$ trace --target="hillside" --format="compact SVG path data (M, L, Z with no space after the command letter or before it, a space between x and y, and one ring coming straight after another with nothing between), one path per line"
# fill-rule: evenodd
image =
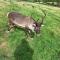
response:
M25 2L15 2L11 4L9 2L1 1L0 2L0 60L60 60L60 8L46 5L33 3ZM13 29L15 30L8 33L6 32L8 28L8 22L7 13L13 11L14 11L24 14L22 15L31 16L36 20L40 19L43 14L43 11L42 13L41 8L45 10L46 11L46 15L43 25L45 26L41 27L41 31L39 35L39 36L36 37L36 36L32 38L26 38L24 31L20 30L22 29L15 28ZM34 8L32 7L33 5L34 7Z

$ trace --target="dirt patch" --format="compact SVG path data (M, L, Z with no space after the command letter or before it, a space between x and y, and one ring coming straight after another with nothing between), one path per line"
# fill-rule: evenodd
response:
M4 42L0 44L0 48L6 48L7 44L7 42Z
M11 52L10 48L8 44L8 42L4 42L0 44L0 49L1 55L8 56L9 57L10 56L10 52Z

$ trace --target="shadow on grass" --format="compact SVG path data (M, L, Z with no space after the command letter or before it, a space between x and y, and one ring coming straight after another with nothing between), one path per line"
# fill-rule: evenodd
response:
M28 42L24 39L23 39L20 45L16 47L16 49L14 53L15 60L32 60L33 52L34 52L32 48L29 46Z
M53 56L52 54L51 60L60 60L60 51L55 50L56 52Z

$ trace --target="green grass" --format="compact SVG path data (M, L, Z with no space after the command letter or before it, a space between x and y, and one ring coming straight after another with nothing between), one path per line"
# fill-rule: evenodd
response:
M60 8L56 7L50 6L39 4L32 3L26 2L15 2L12 4L11 4L8 2L1 1L0 4L0 60L60 60ZM22 15L31 16L36 20L37 20L42 17L40 16L43 15L43 14L40 8L44 9L45 11L46 9L46 13L47 15L45 19L43 24L45 25L42 27L41 28L41 34L40 32L39 36L32 38L34 39L28 38L26 38L24 31L20 30L22 29L15 28L14 31L8 33L6 32L8 28L8 22L7 13L13 11L14 11L24 14ZM32 6L35 6L33 9ZM24 7L23 5L24 3Z

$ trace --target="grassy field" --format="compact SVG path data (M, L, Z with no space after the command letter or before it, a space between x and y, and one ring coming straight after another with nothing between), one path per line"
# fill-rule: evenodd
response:
M44 5L40 4L25 2L15 2L11 4L9 2L1 1L0 2L0 60L60 60L60 8L51 6ZM43 24L45 25L42 27L41 28L41 34L40 32L39 36L31 38L26 38L24 31L20 30L22 29L14 28L14 31L8 33L6 32L8 28L8 22L7 13L13 11L14 11L24 14L22 15L31 16L36 20L37 20L42 17L40 16L43 15L43 14L40 8L44 9L46 12L46 17ZM34 7L34 8L32 7L33 5Z

